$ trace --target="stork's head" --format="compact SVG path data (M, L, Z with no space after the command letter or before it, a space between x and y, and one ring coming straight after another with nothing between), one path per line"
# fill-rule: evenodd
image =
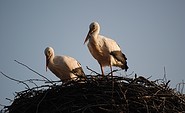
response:
M99 26L98 22L92 22L89 26L89 31L84 42L84 45L86 43L89 38L90 38L92 34L99 34L100 28L100 24Z
M47 66L48 68L49 61L52 56L54 56L54 51L52 47L47 47L44 52L46 57L46 72L47 70Z

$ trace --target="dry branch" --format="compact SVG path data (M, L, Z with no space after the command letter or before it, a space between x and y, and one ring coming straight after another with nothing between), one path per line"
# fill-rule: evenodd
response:
M45 79L50 83L53 84L53 82L52 82L44 76L31 68L28 66L16 60L13 60L16 62L21 65L25 67L31 71L35 73L41 77Z
M29 90L30 88L28 84L27 84L23 81L18 80L11 77L10 77L4 73L2 72L0 72L2 75L9 79L17 82L20 83L24 84Z
M129 78L114 76L113 79L109 76L104 77L106 78L101 78L97 75L98 76L90 76L90 74L84 82L80 81L74 81L67 84L57 85L45 85L26 90L18 93L17 94L14 101L11 105L6 107L8 113L52 113L86 113L120 113L153 113L160 112L158 113L179 112L185 112L185 95L177 93L174 90L167 87L164 85L168 85L169 82L159 84L153 81L151 81L141 76L134 78ZM112 87L112 83L114 83L114 88Z

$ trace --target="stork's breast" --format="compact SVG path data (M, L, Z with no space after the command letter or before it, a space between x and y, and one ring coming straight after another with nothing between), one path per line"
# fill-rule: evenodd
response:
M100 63L101 63L102 67L103 66L109 65L110 57L110 56L109 52L102 47L99 46L94 44L88 44L88 47L90 52L95 59Z

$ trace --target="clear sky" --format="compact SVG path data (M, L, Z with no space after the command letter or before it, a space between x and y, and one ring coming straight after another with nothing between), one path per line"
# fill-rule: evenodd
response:
M153 80L163 78L164 73L163 68L166 68L167 79L171 80L170 84L174 89L176 84L185 80L185 32L185 0L124 0L51 0L0 0L0 70L9 76L21 80L26 80L32 78L42 78L13 61L16 60L22 62L38 72L44 75L51 80L59 80L50 71L46 72L45 69L45 60L44 49L48 46L53 47L56 55L67 55L75 58L81 63L86 74L91 74L85 67L88 66L99 73L100 71L99 65L97 62L91 55L86 45L82 45L89 29L89 24L94 21L99 22L101 29L100 31L102 35L112 38L120 45L122 50L128 59L128 66L130 67L127 74L134 72L145 77L151 77L150 80ZM17 83L6 78L0 73L0 104L7 105L11 104L5 98L13 99L15 92L24 90L25 86ZM107 73L110 71L109 68L105 68Z

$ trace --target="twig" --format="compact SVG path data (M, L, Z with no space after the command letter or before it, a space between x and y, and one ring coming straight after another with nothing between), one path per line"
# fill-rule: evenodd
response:
M170 81L169 79L167 83L166 81L165 87L164 85L165 89L167 88L169 83L170 83Z
M23 66L27 68L41 77L42 77L48 81L49 83L53 84L51 81L41 74L32 69L28 66L16 60L14 60L14 61Z
M33 83L37 88L38 86L35 82L35 81L38 82L46 82L46 80L36 79L30 79L22 81L24 82L28 82ZM53 82L53 81L52 80L52 82ZM48 82L47 81L47 83L48 83Z
M29 81L27 82L33 81L46 82L46 80L36 79L27 79L29 80L25 80L22 82L26 82ZM52 82L53 82L53 81L52 80ZM48 83L48 82L47 81L47 83Z
M183 79L182 82L181 94L183 94L184 86L185 84Z
M32 83L37 87L39 86L34 82L31 80L28 82Z
M181 82L177 84L176 85L176 90L182 94L183 94L184 87L185 83L183 79L182 82ZM182 85L182 89L181 87ZM180 90L181 90L181 91L180 92Z
M107 74L109 75L114 72L121 71L117 69L115 70L114 70Z
M57 80L55 81L50 81L53 83L61 83L61 80ZM44 82L47 83L48 83L48 81Z
M7 105L0 104L0 106L5 107Z
M0 73L9 79L15 81L19 83L21 83L25 85L27 85L25 86L29 89L31 88L24 82L13 78L8 76L2 72Z
M128 77L132 75L133 75L134 71L133 70L130 74L126 74L126 77ZM136 75L136 74L135 73L135 75Z
M167 80L166 75L166 70L164 66L164 76L163 80L166 84Z
M147 112L148 113L149 113L149 110L147 102L144 100L143 100L145 104Z
M12 99L6 98L6 100L10 100L8 101L13 102L13 100Z
M42 88L48 88L49 89L53 87L54 86L48 85L41 85L43 86L34 87L30 89L19 92L15 92L17 95L22 94L27 92L38 91L40 90L38 89L42 90ZM35 90L36 89L38 90Z
M99 73L91 69L87 66L86 67L87 69L99 75L101 75Z
M39 107L41 103L44 99L49 91L47 91L44 95L43 97L37 105L36 113L38 113Z

